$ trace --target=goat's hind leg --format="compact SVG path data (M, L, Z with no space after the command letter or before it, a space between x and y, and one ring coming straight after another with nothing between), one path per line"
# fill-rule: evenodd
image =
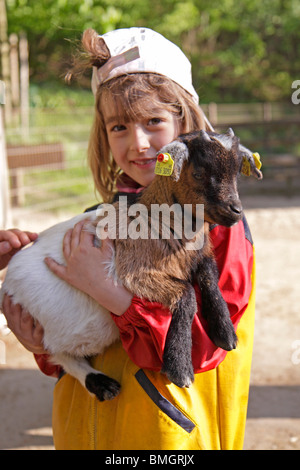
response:
M192 324L194 316L197 310L197 306L195 292L191 284L186 283L186 289L173 312L170 326L167 335L163 358L163 365L162 372L166 374L170 381L180 387L189 387L194 380L194 371L192 361Z
M202 300L202 311L203 317L207 320L209 329L208 333L209 336L216 346L228 351L235 349L238 341L230 316L227 304L223 298L218 285L219 275L218 268L214 257L210 256L205 256L197 267L196 276L197 281L201 290Z
M62 366L65 372L71 375L79 381L90 393L95 394L99 401L110 400L116 397L120 391L120 383L91 367L86 358L79 358L65 354L57 354L52 357L52 362L53 362Z

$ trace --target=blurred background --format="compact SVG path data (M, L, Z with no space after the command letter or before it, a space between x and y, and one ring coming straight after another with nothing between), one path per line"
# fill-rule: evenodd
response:
M90 88L90 72L68 86L64 80L83 30L91 26L101 34L117 28L136 26L150 27L161 33L182 48L192 63L194 85L199 95L201 104L213 126L221 132L231 126L244 144L262 156L264 178L262 183L242 177L240 190L256 246L258 283L257 294L257 314L249 408L245 445L246 449L300 449L300 332L299 295L300 181L300 0L212 0L208 2L204 0L38 0L0 0L0 227L16 226L23 229L39 231L96 203L92 179L86 163L86 153L93 116L93 98ZM35 363L7 330L0 316L0 437L0 448L52 448L51 433L51 396L54 380L42 376L36 369ZM18 377L30 391L26 396L18 390Z

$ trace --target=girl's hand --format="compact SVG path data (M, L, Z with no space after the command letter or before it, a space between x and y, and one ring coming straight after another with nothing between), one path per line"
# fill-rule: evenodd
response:
M89 295L105 308L117 315L124 313L131 304L132 294L125 289L122 285L115 285L112 279L108 278L105 269L105 263L111 259L112 242L107 239L102 241L101 249L94 247L93 242L94 236L85 230L84 231L85 219L77 224L65 234L63 242L63 251L66 262L65 266L58 263L49 257L45 259L46 264L53 273L73 286Z
M8 327L15 335L24 347L29 351L36 354L48 354L43 345L43 340L44 332L42 327L39 323L34 321L31 315L18 304L14 304L9 296L5 294L2 305L2 310L6 318Z
M0 230L0 270L4 269L8 264L13 255L17 252L23 247L35 240L38 236L38 233L24 232L17 229L12 229L10 230Z

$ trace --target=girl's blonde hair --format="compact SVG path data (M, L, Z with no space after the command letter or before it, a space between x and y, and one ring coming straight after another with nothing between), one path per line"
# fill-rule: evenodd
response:
M116 191L116 182L122 171L117 165L110 151L102 110L108 101L114 103L121 121L131 121L153 117L153 110L163 108L173 114L178 120L182 134L188 132L206 128L203 112L200 107L194 101L191 95L180 86L165 76L152 73L134 73L114 78L100 85L96 93L95 116L90 136L88 152L88 160L92 173L96 189L104 202L110 202ZM94 30L89 29L84 32L82 42L84 51L83 58L80 62L84 67L92 65L98 67L104 64L111 56L105 43ZM68 78L83 69L76 64Z

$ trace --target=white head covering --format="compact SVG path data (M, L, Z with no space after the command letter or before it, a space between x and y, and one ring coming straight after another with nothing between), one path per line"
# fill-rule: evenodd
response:
M133 27L126 29L120 29L109 32L101 36L105 42L112 56L101 68L93 67L92 84L92 89L95 96L99 85L111 79L128 73L149 72L156 73L167 77L174 81L191 94L196 103L200 100L192 84L191 65L189 61L180 48L165 38L160 34L148 28L143 28Z

